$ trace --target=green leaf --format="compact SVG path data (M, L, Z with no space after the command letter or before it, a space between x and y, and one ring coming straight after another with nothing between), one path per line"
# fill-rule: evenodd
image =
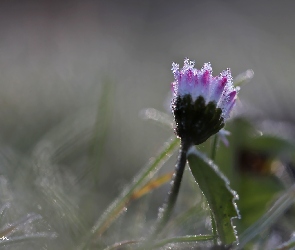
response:
M219 171L217 166L211 160L197 150L193 146L188 153L188 159L190 168L193 175L200 188L207 200L210 208L215 220L218 235L223 244L229 244L236 241L236 232L233 227L232 222L232 218L238 218L239 216L236 206L234 202L237 198L236 192L230 189L229 182L223 174Z
M219 147L216 162L221 170L230 179L231 187L238 192L240 200L237 203L242 220L236 222L238 232L242 232L260 218L266 211L270 203L274 198L277 193L285 189L284 184L281 180L274 175L274 168L280 169L278 162L283 158L283 162L289 162L294 154L295 147L292 142L272 135L263 135L253 127L250 123L245 120L238 119L228 124L231 135L229 138L231 148ZM249 159L242 157L244 153Z

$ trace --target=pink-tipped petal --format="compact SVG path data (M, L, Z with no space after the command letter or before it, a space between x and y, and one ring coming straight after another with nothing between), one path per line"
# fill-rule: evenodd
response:
M203 73L202 78L202 82L204 86L211 84L210 83L210 72L207 70Z
M226 96L221 104L221 109L223 110L224 116L225 117L227 118L231 110L232 109L236 99L237 93L237 91L233 91L227 96Z
M204 98L207 103L208 101L209 95L209 91L211 80L211 76L209 71L207 70L206 69L203 73L202 77L201 75L201 80L202 84L200 93Z
M224 114L224 118L227 119L229 117L232 110L236 102L236 99L234 99L228 107L225 113Z
M194 68L194 62L186 58L184 61L184 65L180 70L178 64L173 64L172 69L175 80L172 84L173 98L172 97L171 107L175 121L175 132L178 137L182 139L189 140L192 144L198 145L206 141L208 138L222 129L234 106L239 89L238 87L234 87L230 70L228 69L222 72L219 76L215 77L212 74L211 64L207 63L200 69ZM225 144L229 144L224 134L220 133L221 138Z
M228 81L226 80L228 79L224 76L222 77L218 77L215 79L216 83L212 85L210 96L210 101L212 101L216 103L216 105L219 101L226 85Z
M235 91L233 91L230 93L229 94L226 98L227 100L227 102L231 103L235 98L237 94L237 91L233 90Z
M193 102L201 95L204 99L206 104L212 101L219 107L223 109L223 115L230 113L226 110L232 108L232 104L237 94L236 88L233 85L230 69L225 70L217 77L212 77L212 68L210 63L205 63L201 69L196 69L194 61L190 61L187 57L184 61L184 64L182 68L179 68L179 65L175 63L172 64L172 72L173 72L175 81L171 84L173 95L173 99L176 99L177 96L191 95Z

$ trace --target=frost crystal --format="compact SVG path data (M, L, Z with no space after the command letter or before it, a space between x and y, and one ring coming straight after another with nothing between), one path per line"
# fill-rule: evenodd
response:
M188 137L188 133L193 137L192 141L196 144L200 144L209 138L213 134L217 133L224 125L225 121L229 116L231 111L234 106L239 88L234 88L230 69L225 70L218 76L212 76L212 68L210 63L205 63L203 67L200 70L194 67L195 63L187 58L184 61L184 66L180 69L178 64L174 63L172 65L172 70L175 80L171 85L172 87L173 97L171 105L176 123L176 133L181 138Z

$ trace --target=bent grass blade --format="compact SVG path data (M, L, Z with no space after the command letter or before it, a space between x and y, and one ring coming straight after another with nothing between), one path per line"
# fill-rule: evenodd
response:
M241 249L256 236L264 230L269 227L274 223L275 223L280 216L293 204L294 204L295 198L295 184L289 188L273 205L262 217L248 228L239 236L240 240L239 245L237 245L234 249L236 250Z
M17 236L9 238L2 236L0 239L0 245L1 247L5 247L14 244L21 243L29 241L34 241L43 239L47 239L50 240L57 237L58 236L53 233L39 233L35 234L22 236Z
M98 221L94 225L90 233L79 249L85 249L90 243L92 239L100 236L110 225L118 216L128 200L131 198L135 191L149 179L151 179L153 176L167 160L168 160L179 145L179 138L175 138L171 140L167 143L165 143L164 147L161 151L159 155L155 158L136 176L134 180L109 207L105 211Z
M151 180L142 187L133 193L131 197L130 196L130 200L134 200L139 198L143 196L153 190L157 188L171 180L172 177L174 173L173 171L168 173L167 173L160 176Z
M173 172L170 172L153 179L149 181L142 187L137 190L135 190L131 196L115 210L112 216L104 225L105 226L101 228L100 233L102 235L105 231L112 223L124 210L129 204L132 201L140 198L153 190L170 181L173 175Z
M188 235L184 236L165 239L161 241L160 241L153 245L154 250L156 248L162 247L168 244L175 243L183 243L194 242L205 241L209 241L214 239L214 236L212 235Z

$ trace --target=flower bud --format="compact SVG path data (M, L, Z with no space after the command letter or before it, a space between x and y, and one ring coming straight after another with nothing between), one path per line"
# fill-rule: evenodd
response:
M175 119L176 125L175 131L178 137L187 140L196 145L200 144L207 140L210 136L216 133L223 128L226 120L228 118L236 100L239 88L234 88L230 70L223 71L219 76L212 76L212 69L210 63L205 63L203 67L199 70L194 67L194 62L185 59L183 68L179 70L179 65L174 63L172 65L172 70L175 80L172 84L173 97L171 104L172 111Z

